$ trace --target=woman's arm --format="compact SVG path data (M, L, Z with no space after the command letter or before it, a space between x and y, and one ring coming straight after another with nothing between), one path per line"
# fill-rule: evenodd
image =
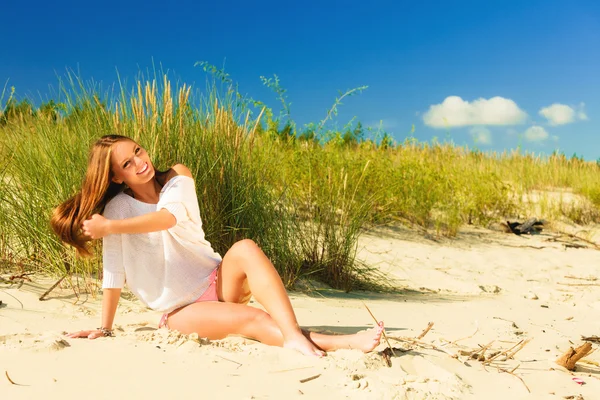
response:
M111 288L109 289L103 289L102 316L102 321L101 328L105 329L112 332L112 327L121 292L121 289L115 288ZM82 338L86 337L90 339L94 339L105 336L104 332L100 329L96 329L92 330L85 330L68 334L66 335L71 338Z
M160 231L169 229L175 226L177 222L175 216L165 209L139 216L127 218L119 220L110 220L98 214L94 214L91 218L83 222L83 233L93 239L98 239L111 234L127 234L146 233Z
M158 211L139 216L116 220L110 220L98 214L94 214L87 220L83 222L82 227L83 233L93 239L98 239L111 234L134 234L154 232L166 230L174 227L177 223L177 218L168 210L163 208ZM193 179L191 172L184 164L176 164L171 168L171 172L167 174L167 178L165 182L178 175L182 175Z

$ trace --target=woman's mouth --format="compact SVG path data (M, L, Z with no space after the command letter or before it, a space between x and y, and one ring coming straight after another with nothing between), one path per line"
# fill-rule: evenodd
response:
M138 174L136 175L139 175L145 173L148 169L148 163L144 163L144 165L140 171L136 173Z

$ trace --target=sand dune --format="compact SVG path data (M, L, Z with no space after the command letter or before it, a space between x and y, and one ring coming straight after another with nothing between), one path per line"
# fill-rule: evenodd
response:
M581 336L600 335L600 251L592 248L570 248L546 235L521 237L480 229L465 230L456 240L426 238L406 229L390 228L365 234L360 241L359 258L387 273L403 289L399 294L346 293L324 288L306 294L292 293L292 299L301 325L317 331L356 332L373 326L374 322L364 304L380 319L386 320L386 333L393 338L416 338L431 321L434 326L418 344L390 339L397 352L389 368L381 352L388 345L384 342L370 355L349 349L333 352L323 359L304 357L292 351L270 347L240 337L210 342L200 338L157 329L159 314L146 309L134 299L122 299L116 319L117 337L94 340L65 338L61 332L97 327L100 316L100 300L91 296L76 298L69 289L56 289L44 303L37 299L52 282L39 276L19 287L3 284L0 297L0 399L63 398L109 399L121 398L160 398L195 399L207 396L230 399L548 399L577 398L600 399L600 353L593 353L579 362L577 372L567 372L553 362L571 346L581 344ZM488 367L468 355L488 344L487 358L494 351L509 348L528 338L530 342L510 360L499 358ZM577 384L572 378L579 377L585 384Z

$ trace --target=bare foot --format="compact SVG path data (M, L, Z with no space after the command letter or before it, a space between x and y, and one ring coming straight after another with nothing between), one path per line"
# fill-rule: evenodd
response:
M370 352L376 348L378 344L379 345L384 328L384 324L381 320L376 327L363 331L357 333L352 336L350 343L350 349L357 349L361 350L366 353Z
M318 348L310 341L304 336L301 333L300 335L292 339L284 341L283 347L295 350L305 355L323 357L326 353Z

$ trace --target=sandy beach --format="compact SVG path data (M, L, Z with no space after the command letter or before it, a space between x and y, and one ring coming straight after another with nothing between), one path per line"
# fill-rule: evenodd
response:
M554 363L569 347L582 345L582 336L600 336L600 252L590 244L546 232L540 235L522 237L493 230L466 228L454 239L431 238L405 228L387 228L369 232L360 239L358 258L388 274L403 290L398 294L347 293L320 287L305 293L290 293L300 324L312 330L351 333L375 326L365 304L377 318L385 321L386 331L395 354L387 362L382 352L389 345L383 340L374 353L364 354L357 350L338 350L319 360L238 337L213 342L156 328L161 315L147 309L125 292L115 319L116 337L94 340L65 338L63 332L97 327L100 319L100 298L89 295L77 298L68 287L54 289L45 302L37 299L52 283L52 279L31 275L32 282L16 280L0 284L0 399L84 399L160 398L293 399L600 399L600 352L594 352L577 363L577 370L572 373ZM512 348L521 349L509 360L502 352ZM600 231L586 235L589 240L600 242ZM434 327L416 341L431 321Z

